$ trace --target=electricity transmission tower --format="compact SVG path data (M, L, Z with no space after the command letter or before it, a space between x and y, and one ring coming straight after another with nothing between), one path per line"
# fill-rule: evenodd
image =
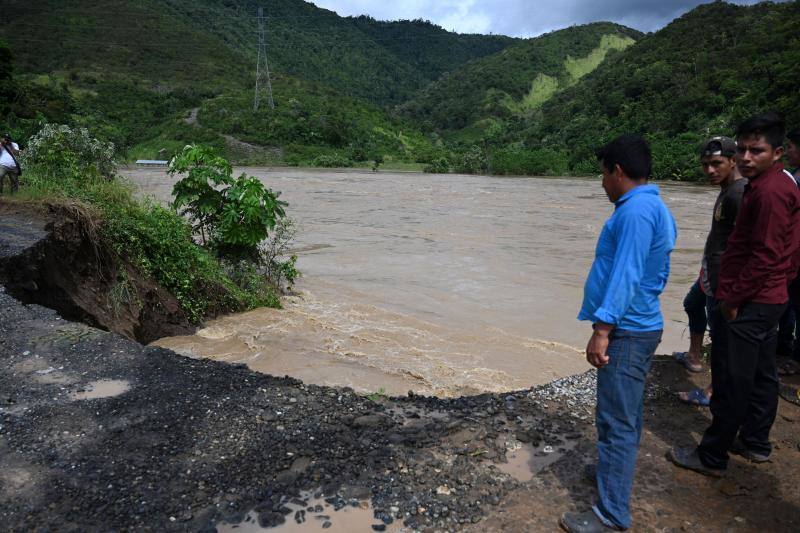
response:
M254 99L253 104L253 110L256 111L259 106L262 91L266 90L268 98L268 104L271 109L275 108L273 97L266 48L266 23L262 8L258 7L258 52Z

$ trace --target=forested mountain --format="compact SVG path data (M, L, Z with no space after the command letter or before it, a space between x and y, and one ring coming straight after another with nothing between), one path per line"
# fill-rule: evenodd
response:
M530 39L454 34L424 21L381 22L368 17L342 17L301 0L3 0L1 34L11 50L0 45L0 127L24 139L44 120L86 126L101 139L114 141L123 157L161 157L188 142L211 143L235 158L253 163L328 164L343 165L394 160L397 164L428 165L430 170L514 174L583 174L596 172L594 149L621 132L639 132L652 141L657 177L692 179L697 177L696 144L705 134L731 133L737 121L758 110L775 110L785 114L791 127L800 126L800 1L744 7L717 1L694 9L655 33L645 35L624 26L603 22L568 28ZM277 106L252 111L257 6L264 6L268 30L268 49Z
M346 19L303 0L61 0L4 0L0 39L6 40L15 54L19 69L25 72L84 71L132 75L170 88L182 82L201 82L212 87L251 84L254 74L257 34L257 7L263 7L267 25L267 45L271 67L276 73L323 84L345 95L360 97L382 105L402 102L447 70L473 58L493 53L515 40L508 37L454 34L424 21L382 23L363 17Z
M413 125L393 119L381 108L405 100L443 72L475 57L493 53L515 40L508 37L454 34L424 21L379 22L365 17L345 18L301 0L40 0L36 2L5 0L0 38L10 45L18 86L0 119L0 124L22 137L30 135L42 119L85 126L104 139L112 141L129 156L155 157L195 139L227 150L230 146L219 134L231 134L274 147L290 146L289 152L271 149L263 152L307 163L330 150L345 150L339 160L347 162L352 151L359 159L374 149L352 150L351 145L361 142L384 147L397 145L399 131L407 138L416 136ZM267 47L278 109L273 113L252 113L252 104L257 36L257 7L263 7L267 25ZM200 123L187 124L183 117L194 107L200 107ZM404 144L400 155L411 158ZM377 127L382 132L373 137L370 132ZM217 120L203 123L213 115Z
M766 3L747 7L718 2L700 6L657 32L644 37L633 46L610 58L600 67L573 86L555 95L519 133L511 135L530 148L567 149L568 170L586 170L594 167L593 151L599 144L623 132L646 133L652 141L657 161L658 177L686 178L697 172L695 149L702 137L711 134L731 134L737 123L752 113L771 109L784 114L791 128L800 125L800 1L776 4Z
M488 118L507 118L515 116L526 116L535 111L557 92L570 86L599 66L608 54L624 49L633 44L642 34L638 31L612 23L593 23L552 32L537 38L520 41L495 54L473 61L430 85L412 100L401 107L400 113L438 131L461 129Z
M505 36L496 35L460 34L444 31L438 26L424 20L386 21L379 21L367 16L348 18L362 31L406 63L411 64L427 81L433 81L449 71L456 69L471 60L492 54L519 40Z

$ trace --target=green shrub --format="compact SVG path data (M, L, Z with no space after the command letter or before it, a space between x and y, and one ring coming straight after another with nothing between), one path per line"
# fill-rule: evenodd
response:
M105 143L93 138L85 128L73 128L66 125L44 124L40 131L31 138L21 156L21 163L24 168L34 167L51 178L74 180L100 176L109 177L116 171L116 163L114 159L114 144Z
M568 171L567 160L564 154L548 149L531 150L515 147L510 147L495 151L492 155L491 160L492 172L496 174L513 175L565 175Z
M328 155L324 154L316 157L311 161L311 165L315 167L338 168L345 168L353 166L353 162L349 159L343 156L336 154L330 154Z
M189 319L195 323L220 313L244 310L260 306L280 306L273 286L263 283L255 289L248 284L238 285L239 279L232 276L214 254L194 241L192 226L174 211L163 207L150 200L136 198L132 184L119 177L106 178L99 172L91 171L98 168L91 163L91 150L75 151L60 159L54 150L63 142L65 130L57 130L58 135L51 135L51 127L38 137L37 153L48 156L29 159L20 196L25 199L50 201L56 203L78 201L98 218L99 236L119 258L127 260L145 275L149 276L175 296ZM88 144L98 143L86 133ZM88 169L84 175L77 174L77 169Z
M658 179L666 179L688 181L700 180L703 176L701 172L699 160L699 146L702 140L700 135L689 133L684 133L673 137L668 137L661 135L649 137L653 160L653 178Z
M174 200L172 206L195 222L195 230L199 229L204 242L210 245L222 258L234 261L245 259L255 260L258 256L258 247L267 238L279 219L285 216L284 206L289 204L278 199L279 194L267 188L256 178L243 174L235 179L231 177L232 169L228 161L216 155L213 149L189 144L170 161L168 173L173 174L185 174L173 187Z
M473 145L468 148L461 156L459 160L455 164L455 169L457 173L476 174L488 173L488 159L483 149L479 146Z
M423 168L423 172L428 173L437 173L441 174L448 173L450 169L450 164L449 160L445 157L441 157L432 161L427 165Z

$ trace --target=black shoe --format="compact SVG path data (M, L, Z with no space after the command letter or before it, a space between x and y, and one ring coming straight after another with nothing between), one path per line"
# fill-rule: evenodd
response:
M566 531L570 533L598 533L612 531L623 531L623 528L614 528L606 526L597 516L593 510L589 510L581 513L563 513L558 524Z
M706 475L714 477L721 477L725 469L717 469L708 467L702 463L696 448L689 448L673 447L667 454L667 459L679 467L685 468Z
M743 442L737 437L728 452L733 454L738 455L754 463L762 463L770 461L770 455L749 450Z

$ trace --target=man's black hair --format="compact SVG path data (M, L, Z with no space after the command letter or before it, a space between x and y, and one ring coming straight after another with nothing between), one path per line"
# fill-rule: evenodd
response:
M737 139L750 136L763 137L771 145L773 149L777 149L783 145L785 132L785 123L782 117L776 113L772 112L767 112L755 115L749 118L740 124L737 129L736 134Z
M796 145L800 147L800 128L795 128L787 133L786 136L787 139Z
M652 160L650 147L645 139L638 135L626 134L616 138L597 151L597 158L609 172L613 171L617 163L628 177L635 180L644 180L650 177L652 169Z

